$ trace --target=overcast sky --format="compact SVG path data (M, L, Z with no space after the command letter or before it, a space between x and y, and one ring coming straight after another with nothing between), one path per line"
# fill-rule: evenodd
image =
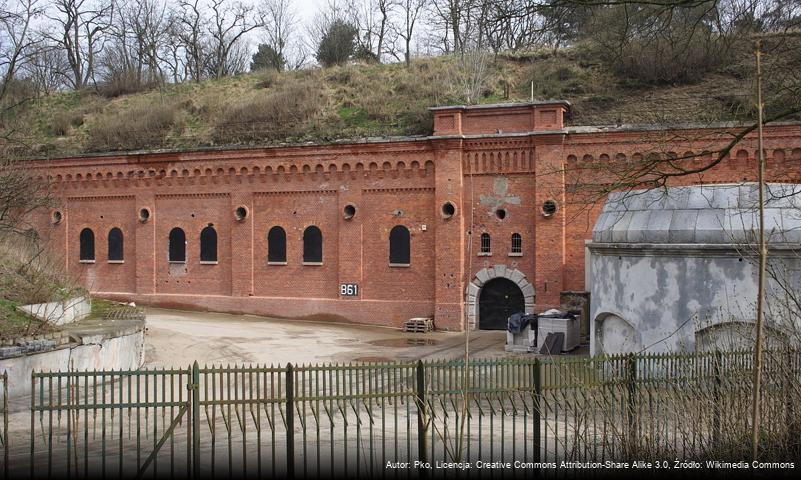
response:
M321 4L321 0L292 0L292 1L297 12L299 21L305 24L311 21L314 15L319 8Z

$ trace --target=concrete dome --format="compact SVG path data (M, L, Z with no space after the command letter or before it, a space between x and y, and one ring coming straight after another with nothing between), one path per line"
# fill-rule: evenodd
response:
M654 244L732 244L752 242L757 238L759 222L758 201L758 185L754 183L706 185L611 193L593 229L593 241L597 243ZM769 184L766 189L765 227L767 236L771 244L801 244L801 184Z

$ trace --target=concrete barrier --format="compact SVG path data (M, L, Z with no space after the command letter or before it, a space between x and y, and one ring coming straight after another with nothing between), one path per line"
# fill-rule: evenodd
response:
M141 320L118 321L111 325L92 326L70 333L74 341L49 351L24 354L16 357L0 360L0 372L7 371L10 398L31 394L31 373L35 371L100 370L104 369L131 370L140 368L144 361L144 336L145 322Z
M19 307L20 310L39 319L52 325L58 326L68 324L88 317L91 312L91 301L86 297L77 297L58 302L54 302L24 305Z

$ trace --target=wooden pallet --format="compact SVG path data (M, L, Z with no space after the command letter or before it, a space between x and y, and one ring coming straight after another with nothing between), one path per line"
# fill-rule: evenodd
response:
M420 333L426 333L434 330L432 318L417 317L419 318L412 318L406 321L403 326L403 332Z

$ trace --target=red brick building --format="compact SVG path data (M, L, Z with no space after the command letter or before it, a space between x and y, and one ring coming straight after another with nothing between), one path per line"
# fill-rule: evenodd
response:
M702 164L742 129L725 126L668 130L626 127L565 127L570 104L556 101L508 105L434 108L433 136L345 144L105 155L35 161L35 168L51 181L61 205L37 220L37 229L90 291L100 296L162 306L399 326L410 317L433 316L438 329L459 330L465 324L493 328L513 309L540 310L559 305L561 291L584 291L584 242L589 239L599 207L582 198L581 176L593 171L603 177L604 165L625 165L657 151L690 165ZM801 125L780 125L765 128L769 176L782 181L798 181L801 174ZM755 178L756 139L750 134L714 169L679 179L684 183L736 182Z

